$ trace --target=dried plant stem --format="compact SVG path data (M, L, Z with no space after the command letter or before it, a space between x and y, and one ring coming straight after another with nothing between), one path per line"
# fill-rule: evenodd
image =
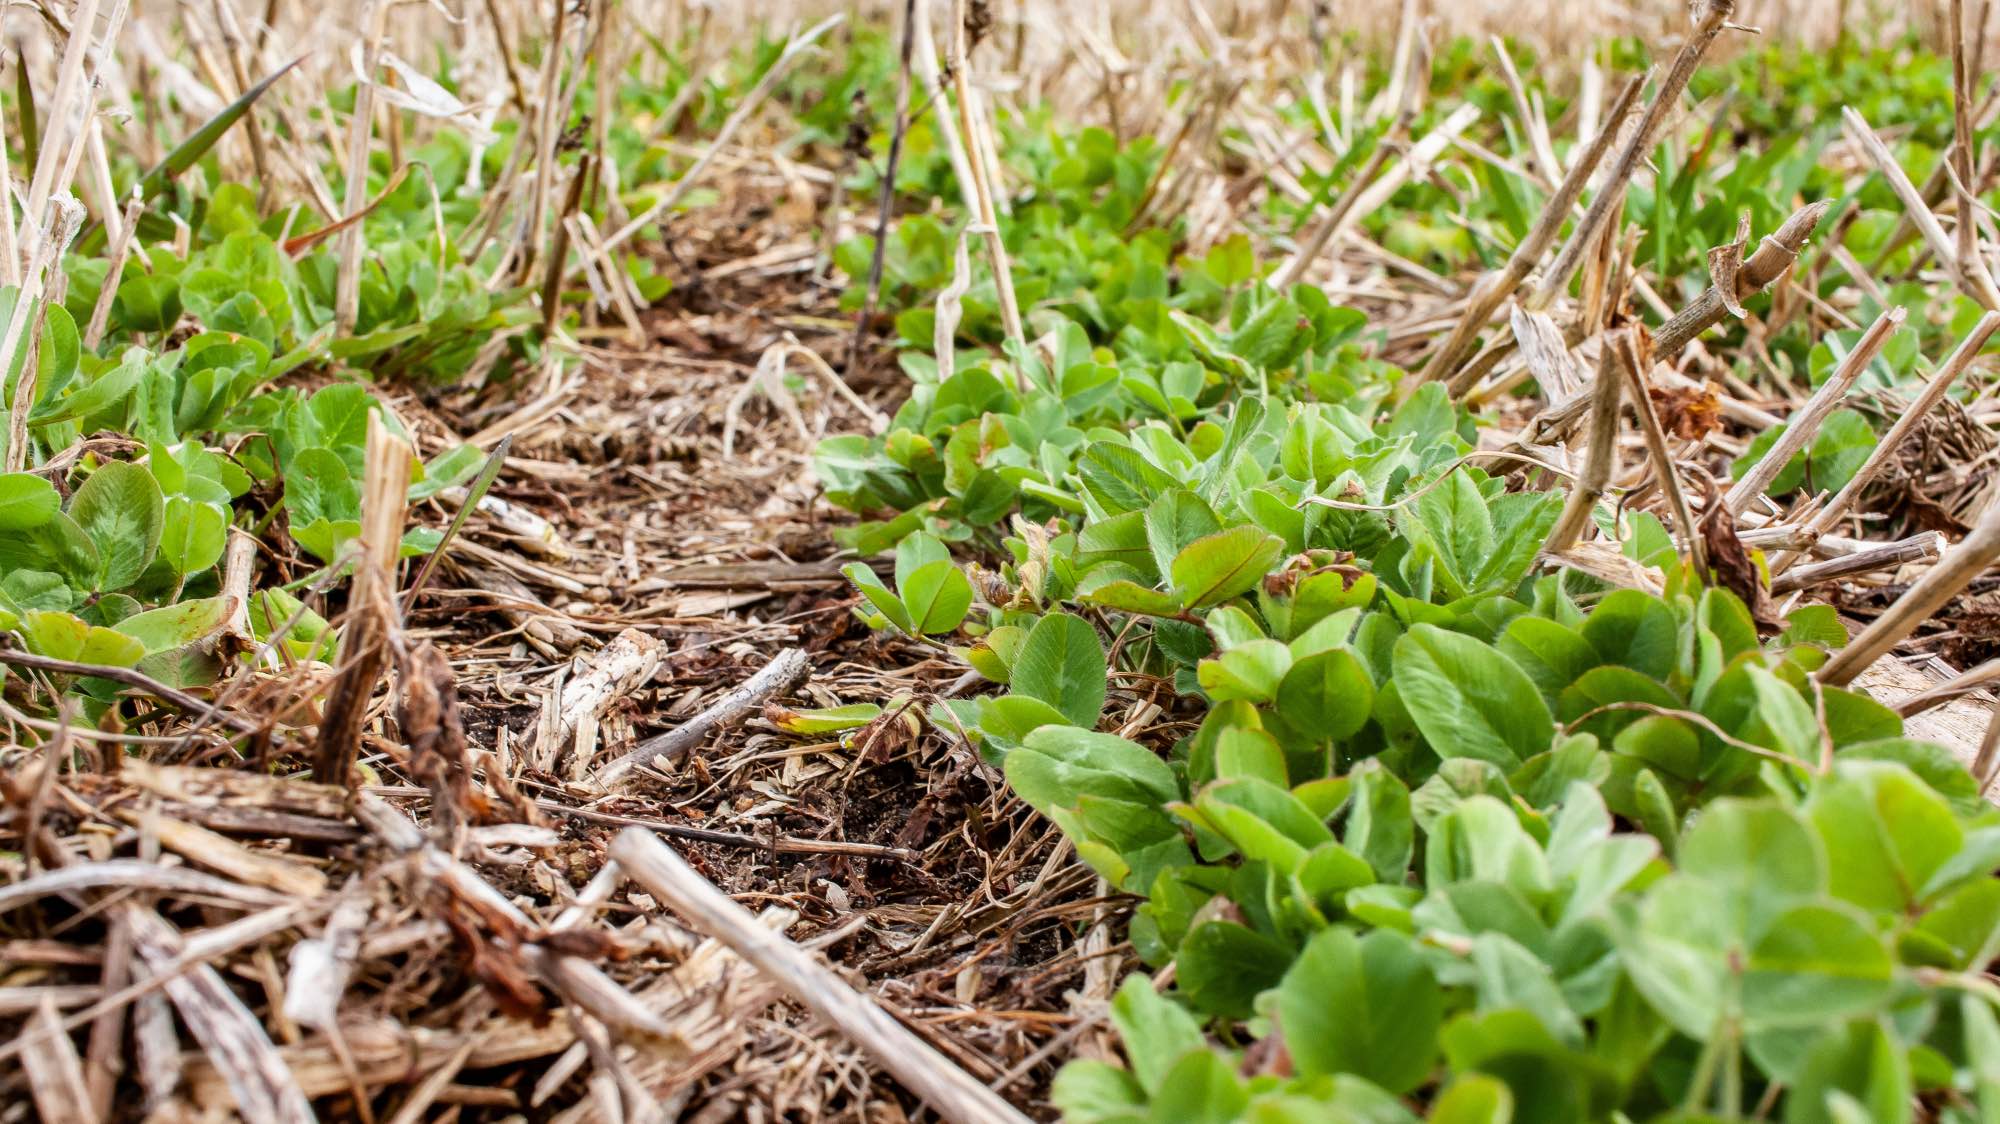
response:
M1606 151L1643 83L1636 76L1623 87L1604 126L1586 145L1548 201L1533 228L1514 251L1502 271L1477 287L1451 334L1427 362L1419 377L1421 382L1452 377L1497 309L1515 292L1554 241ZM1466 379L1453 379L1448 388L1454 398L1462 397L1472 386Z
M80 0L72 15L68 40L59 64L57 82L48 106L48 133L42 137L29 188L23 216L31 238L43 224L42 211L55 190L54 180L64 125L72 112L71 107L90 45L91 31L95 23L100 0ZM27 107L17 105L17 112L27 112Z
M1654 409L1643 372L1651 363L1646 342L1629 331L1606 341L1607 348L1615 348L1620 354L1618 365L1631 395L1632 403L1660 485L1666 495L1680 535L1686 543L1697 572L1707 581L1708 569L1705 545L1690 508L1662 428Z
M896 195L895 187L910 116L910 81L919 12L917 0L904 0L900 41L900 59L893 124L880 187L874 240L863 302L858 312L846 359L846 368L851 374L859 363L867 332L879 295ZM956 137L956 131L948 128L946 134Z
M1816 679L1829 686L1845 686L1893 648L2000 557L2000 502L1990 504L1970 533L1945 553L1944 557L1887 610L1816 673Z
M1584 467L1542 549L1543 555L1555 555L1568 551L1588 528L1597 504L1603 494L1615 464L1622 382L1618 366L1627 354L1624 338L1627 332L1621 331L1606 339L1595 381L1591 393L1591 428Z
M1993 784L1996 772L2000 772L2000 701L1996 701L1979 749L1970 770L1977 781L1982 797Z
M42 238L35 244L24 284L18 293L0 345L0 373L11 369L16 355L26 339L30 351L14 389L9 411L5 465L8 472L21 471L27 464L28 445L28 417L36 401L37 365L34 361L33 341L39 336L48 291L63 282L60 260L77 233L84 214L82 207L67 197L56 199L54 213Z
M1773 580L1770 587L1772 594L1782 594L1862 574L1915 562L1933 560L1941 556L1945 548L1945 541L1940 533L1934 531L1887 543L1872 544L1857 552L1823 562L1797 567Z
M595 782L599 787L609 789L622 783L634 770L660 760L672 760L688 753L711 733L739 721L757 707L796 688L810 673L810 660L802 649L785 649L748 680L675 729L648 739L626 754L610 762L596 773Z
M1887 147L1855 108L1843 108L1843 119L1846 131L1875 165L1905 208L1906 215L1916 226L1934 257L1955 275L1966 292L1988 310L2000 309L2000 289L1975 252L1970 261L1961 261L1956 247L1946 234L1937 218ZM1961 214L1960 222L1971 223L1973 215Z
M1900 306L1888 309L1879 316L1805 405L1787 421L1786 428L1760 461L1729 489L1723 500L1733 515L1741 512L1766 491L1772 481L1815 436L1824 420L1845 400L1848 391L1906 319L1906 311Z
M955 113L938 62L938 52L933 38L930 0L915 0L915 37L911 59L915 73L921 81L929 104L935 113ZM973 175L964 140L956 128L947 127L936 130L942 134L956 183L960 185L962 193L969 191ZM967 194L962 202L969 207L974 202Z
M366 440L361 549L350 588L347 631L342 639L342 655L338 675L328 693L314 761L313 777L316 782L344 786L357 754L369 702L388 662L392 634L396 628L395 579L406 506L411 450L407 442L389 432L378 413L370 413Z
M651 832L634 827L623 830L612 845L612 857L641 885L668 907L731 949L866 1052L942 1118L955 1124L1025 1124L1029 1119L792 942L759 924L754 916L705 879Z
M128 202L124 210L122 222L110 233L109 264L82 341L85 348L94 351L103 339L119 283L137 231L138 220L144 209L144 201L135 197Z
M803 53L828 31L842 22L845 17L837 13L793 37L757 84L729 115L708 146L689 169L677 180L664 196L607 238L604 247L607 252L614 251L636 234L678 204L695 185L717 154L733 140L735 134L771 94Z
M1808 534L1821 535L1830 532L1856 503L1865 489L1870 486L1900 448L1954 384L2000 327L2000 312L1987 312L1975 325L1949 356L1913 402L1898 415L1888 431L1875 445L1867 458L1843 487L1805 526ZM1798 561L1800 554L1790 553L1771 560L1773 574L1781 574Z
M993 198L997 171L985 158L985 151L978 142L980 117L969 73L970 60L965 27L966 0L953 0L946 62L953 79L958 123L969 157L973 181L970 196L974 201L977 220L989 253L1004 330L1023 360L1029 353L1013 283L1010 263L999 226ZM1025 373L1017 370L1017 379L1025 381Z
M1546 308L1565 289L1596 234L1622 201L1626 185L1652 150L1668 115L1677 105L1700 62L1733 13L1736 0L1703 0L1691 35L1681 47L1665 77L1661 81L1636 130L1592 199L1592 204L1530 298L1530 308Z
M1756 251L1742 263L1736 274L1733 299L1713 283L1694 302L1663 324L1654 336L1656 352L1662 360L1672 360L1688 343L1728 315L1732 299L1737 303L1779 281L1791 270L1814 230L1832 205L1831 200L1808 204L1788 218L1778 230L1762 239Z
M1352 180L1351 184L1298 251L1275 271L1270 280L1274 287L1282 288L1294 282L1307 265L1316 260L1336 231L1342 227L1368 185L1395 154L1407 128L1410 114L1398 115Z
M350 119L345 171L343 217L360 214L367 201L368 158L373 124L373 85L389 9L389 0L364 0L360 20L363 38L362 79L355 89L355 102ZM335 310L336 331L343 336L350 333L357 322L360 286L360 268L364 245L364 222L353 222L339 233Z

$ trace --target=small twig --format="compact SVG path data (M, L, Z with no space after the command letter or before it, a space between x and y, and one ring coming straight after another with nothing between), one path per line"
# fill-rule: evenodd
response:
M675 852L649 832L637 827L625 829L612 844L612 857L658 900L734 951L808 1009L844 1034L943 1118L955 1124L1026 1124L1029 1119L802 949L758 923L751 914L696 872Z
M1906 719L1976 691L2000 678L2000 659L1990 659L1941 684L1901 700L1892 707L1900 717Z
M1724 502L1731 514L1739 514L1762 494L1790 461L1816 436L1823 421L1845 400L1847 392L1904 322L1906 311L1900 306L1888 309L1879 316L1805 405L1787 421L1786 429L1763 456L1724 496Z
M1584 467L1543 547L1543 554L1550 555L1563 553L1576 543L1586 529L1609 480L1615 462L1621 392L1621 380L1617 360L1625 355L1628 328L1605 339L1592 395L1591 428Z
M594 775L598 787L607 789L617 785L638 768L685 755L716 730L732 725L771 698L781 697L803 683L810 671L810 661L803 649L785 649L748 680L675 729L648 739L626 754L608 763Z
M1808 533L1823 534L1831 531L1854 505L1930 411L1937 405L2000 327L2000 312L1987 312L1948 357L1914 402L1899 414L1887 433L1876 444L1860 467L1842 488L1806 525ZM1781 573L1797 561L1797 555L1787 555L1772 561L1773 573Z
M915 0L904 0L900 44L900 60L893 125L882 178L878 187L878 208L874 243L862 307L858 312L845 366L850 375L855 372L879 295L886 254L887 241L896 197L896 181L910 119L910 83L917 13Z
M63 674L103 678L122 683L155 696L191 714L210 716L240 734L256 734L263 728L256 723L233 713L217 711L213 705L183 691L159 681L137 669L75 662L0 647L0 663Z
M1690 37L1682 46L1647 107L1636 130L1596 192L1588 210L1528 301L1530 309L1545 309L1565 288L1600 230L1623 199L1627 184L1652 150L1667 117L1676 106L1700 62L1735 10L1735 0L1705 0Z
M1796 567L1774 578L1769 588L1773 594L1783 594L1861 574L1914 562L1936 560L1945 550L1945 540L1939 532L1932 531L1897 541L1875 545L1852 554L1818 563Z
M1518 289L1559 233L1643 85L1643 77L1633 77L1620 92L1603 127L1582 152L1547 203L1534 227L1518 246L1502 271L1477 288L1451 333L1426 364L1419 377L1421 381L1450 378L1449 391L1454 398L1463 397L1477 381L1476 373L1471 379L1453 378L1481 331L1501 304Z
M1989 505L1972 531L1887 610L1816 673L1817 680L1828 686L1845 686L1912 632L2000 557L2000 501Z
M1650 395L1643 372L1650 364L1649 348L1630 331L1605 342L1619 353L1619 364L1657 476L1701 580L1709 580L1707 553L1699 527L1694 520Z
M362 552L355 564L339 672L327 696L314 759L313 778L319 783L345 785L358 750L369 702L388 663L389 646L397 626L394 585L405 513L411 451L406 441L388 432L378 412L369 414L362 509Z

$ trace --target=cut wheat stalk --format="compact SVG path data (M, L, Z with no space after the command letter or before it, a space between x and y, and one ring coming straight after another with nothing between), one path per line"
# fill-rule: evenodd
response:
M1941 556L1945 548L1945 540L1939 532L1932 531L1888 543L1874 544L1850 554L1814 564L1799 566L1772 579L1769 590L1774 594L1783 594L1916 562L1933 561Z
M1545 206L1535 225L1515 250L1502 270L1477 287L1453 330L1427 362L1419 377L1420 381L1451 379L1447 388L1454 398L1463 398L1478 378L1454 378L1467 353L1501 304L1514 294L1555 240L1609 146L1643 83L1641 77L1629 80L1616 99L1606 124L1585 146Z
M1884 178L1921 234L1932 255L1954 275L1965 292L1988 310L2000 309L2000 289L1975 251L1970 261L1960 261L1957 246L1944 230L1937 217L1888 148L1858 111L1850 106L1843 109L1843 121L1848 136L1858 145ZM1969 213L1960 215L1960 223L1970 223L1973 217Z
M724 944L858 1046L942 1118L956 1124L1026 1124L1028 1118L797 945L759 924L753 915L705 879L654 834L637 827L624 829L612 844L612 857L660 902Z
M411 451L407 442L387 430L380 413L370 412L366 442L360 549L350 589L349 622L343 639L340 671L327 697L314 758L313 779L318 783L344 785L358 753L363 725L374 690L388 664L390 643L396 627L395 576L405 518Z
M1028 355L1027 342L1014 288L1010 260L1001 234L994 198L997 182L997 169L980 140L983 119L971 80L965 0L953 0L947 37L946 68L951 75L956 98L957 126L964 142L973 179L969 196L973 201L980 231L988 251L1004 332L1017 349L1017 363ZM1025 391L1026 371L1016 370L1016 380Z
M365 0L360 15L362 51L362 79L355 88L353 112L350 116L342 216L360 215L367 202L368 159L372 138L374 84L390 5L388 0ZM338 333L349 335L358 321L361 259L365 248L364 222L351 222L338 234L335 321Z
M1627 354L1627 348L1623 346L1626 333L1622 331L1607 338L1591 393L1591 426L1584 467L1542 549L1543 555L1558 555L1567 552L1587 529L1608 483L1615 463L1623 380L1618 367Z
M1822 509L1808 521L1805 528L1809 534L1824 534L1833 530L1858 501L1864 490L1872 485L1904 443L1937 405L2000 328L2000 312L1987 312L1975 325L1948 357L1912 403L1902 411L1854 474ZM1799 554L1791 553L1772 559L1770 568L1774 574L1782 574L1798 561Z
M1669 114L1676 106L1701 61L1734 12L1735 0L1698 0L1693 29L1660 82L1635 131L1595 193L1589 208L1527 302L1532 309L1546 309L1565 289L1599 231L1622 202L1626 186L1652 150Z
M1849 390L1905 321L1906 310L1899 306L1887 309L1871 325L1806 404L1787 420L1785 429L1760 460L1729 489L1723 500L1731 514L1739 514L1764 493L1774 479L1815 436L1824 420L1845 401Z

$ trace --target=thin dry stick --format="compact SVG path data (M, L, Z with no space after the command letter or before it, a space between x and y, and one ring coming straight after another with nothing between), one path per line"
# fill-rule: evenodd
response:
M1012 280L1009 258L1002 239L993 199L997 171L988 163L979 144L976 105L970 79L965 24L965 0L953 0L946 65L953 79L959 128L963 136L973 175L972 196L980 228L988 249L1004 330L1017 349L1017 377L1025 390L1025 371L1018 369L1029 353Z
M1759 497L1789 462L1816 435L1822 422L1845 400L1848 391L1899 328L1907 315L1901 306L1888 309L1879 316L1805 405L1789 419L1785 430L1756 465L1727 491L1723 500L1732 515L1741 512Z
M128 202L123 214L123 221L111 236L108 267L83 338L83 348L94 351L102 340L113 306L119 282L137 232L138 220L144 209L144 201L136 196Z
M1953 351L1914 402L1899 414L1889 430L1870 452L1868 457L1844 486L1806 525L1808 533L1820 535L1830 532L1854 505L1930 411L1937 405L2000 327L2000 312L1987 312ZM1771 562L1772 573L1782 573L1797 561L1799 554L1782 555Z
M943 1119L959 1124L1026 1124L1029 1119L794 943L760 925L750 913L697 873L675 852L651 833L637 827L623 830L612 845L612 857L658 900L728 947L860 1047Z
M1355 174L1349 187L1326 217L1295 253L1274 272L1270 280L1274 287L1282 288L1291 283L1312 261L1316 260L1336 231L1341 228L1370 183L1398 150L1411 116L1406 112L1398 116L1380 139L1364 164Z
M1996 772L2000 770L2000 701L1996 701L1979 749L1971 768L1972 773L1977 781L1982 795L1992 786Z
M835 14L790 40L763 77L725 121L707 148L663 197L607 238L604 247L607 252L615 250L649 224L678 204L700 179L702 173L748 119L765 101L803 53L828 31L842 22L845 16Z
M1674 109L1701 60L1733 14L1736 0L1705 0L1689 39L1684 43L1656 91L1635 132L1593 198L1590 208L1531 296L1529 304L1532 309L1546 308L1566 287L1599 230L1622 200L1625 188L1652 149L1669 113Z
M2000 557L2000 501L1990 504L1972 531L1881 615L1816 673L1815 679L1828 686L1844 687L1899 643Z
M1650 364L1649 350L1635 332L1628 332L1606 344L1613 345L1619 354L1619 366L1632 398L1632 403L1660 484L1667 497L1679 531L1687 545L1697 573L1706 582L1708 569L1705 545L1688 503L1660 423L1653 406L1643 372Z
M1942 555L1946 542L1939 532L1932 531L1896 541L1873 545L1849 555L1819 563L1798 567L1774 579L1770 586L1772 594L1782 594L1873 571L1888 569L1913 562L1934 560Z
M1585 465L1566 501L1562 513L1543 546L1543 555L1562 554L1575 544L1589 525L1597 503L1602 496L1615 463L1621 392L1621 377L1617 369L1617 359L1625 354L1624 330L1606 339L1592 392L1591 428Z
M1966 292L1988 310L2000 309L2000 292L1991 276L1976 259L1970 263L1959 260L1956 246L1947 236L1937 218L1888 148L1860 114L1850 106L1842 110L1846 131L1875 165L1905 208L1906 215L1916 226L1934 257L1955 275ZM1971 215L1963 215L1960 221L1971 222Z
M1419 377L1421 382L1452 377L1478 337L1502 302L1515 292L1554 241L1606 151L1643 83L1637 76L1623 87L1603 128L1592 138L1553 194L1527 237L1519 244L1502 271L1476 290L1451 334L1427 362ZM1448 386L1453 397L1461 397L1471 388L1469 381L1454 379Z
M1994 287L1993 277L1979 252L1977 241L1977 207L1973 186L1973 139L1971 81L1966 51L1963 0L1951 0L1949 7L1951 57L1953 69L1953 110L1955 143L1949 154L1957 206L1955 254L1962 270L1983 275L1982 286L1991 291Z
M348 150L346 156L343 216L359 215L367 201L367 176L373 117L373 84L389 9L388 0L364 0L360 22L363 32L362 79L355 88L355 102L349 124ZM338 271L336 285L336 331L343 336L350 333L357 322L365 223L356 220L338 234Z
M25 286L18 294L4 337L0 342L0 373L10 369L25 337L31 348L15 386L9 412L5 466L8 472L17 472L26 467L28 450L28 417L36 401L37 367L33 352L33 341L38 337L46 310L45 296L48 288L62 281L60 259L76 236L84 214L82 206L66 195L53 201L54 213L42 239L36 243Z
M933 39L930 0L915 0L915 37L911 61L915 73L923 84L928 104L933 107L945 107L945 111L954 113L949 93L944 84L938 61L938 52ZM963 139L956 129L947 127L939 130L943 136L955 183L959 184L962 192L969 191L973 175ZM968 194L960 201L969 207L973 202Z
M369 701L387 664L391 634L395 628L395 575L405 514L411 451L407 442L389 432L378 413L369 414L362 508L362 556L358 559L350 591L350 623L343 639L340 672L328 693L315 756L313 776L317 782L344 786L357 754Z
M1733 300L1739 304L1742 300L1776 283L1792 269L1814 230L1833 204L1829 199L1807 205L1791 215L1776 231L1762 239L1757 250L1741 264L1736 275ZM1670 361L1692 340L1728 315L1732 299L1713 283L1694 302L1663 324L1654 337L1655 353L1661 360Z
M624 756L614 759L596 773L596 785L605 789L617 785L638 768L663 759L670 760L686 754L712 732L736 722L769 699L781 697L801 684L810 672L810 660L802 649L785 649L748 680L675 729L645 740Z
M23 216L30 238L43 226L43 209L55 191L54 180L62 146L58 142L62 137L89 47L98 8L98 0L81 0L73 14L68 41L58 67L58 79L48 110L49 129L43 137L24 208Z
M910 118L910 82L918 13L916 0L905 0L902 13L903 26L900 41L900 61L893 124L879 194L875 236L863 302L857 315L845 365L850 374L856 369L879 296L889 232L896 196L895 186ZM948 135L956 135L954 130L946 130Z

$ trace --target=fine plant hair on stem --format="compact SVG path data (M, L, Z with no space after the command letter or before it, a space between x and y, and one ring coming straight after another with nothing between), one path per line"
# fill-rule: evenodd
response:
M1806 525L1807 532L1818 535L1830 532L1854 505L1930 411L1937 405L2000 327L2000 312L1987 312L1948 357L1914 402L1900 413L1888 431L1874 446L1866 459L1844 486ZM1798 554L1787 554L1771 560L1773 574L1782 573L1798 560Z
M1622 353L1619 366L1631 398L1654 469L1676 521L1677 528L1703 581L1708 579L1707 555L1700 531L1695 522L1646 384L1644 372L1651 364L1650 347L1641 330L1634 330L1606 343Z
M1591 428L1584 467L1543 547L1544 556L1560 554L1570 549L1588 527L1597 503L1603 494L1615 464L1622 382L1618 366L1627 356L1626 337L1628 330L1622 330L1606 338L1591 393Z
M990 165L978 140L979 120L969 73L970 62L965 23L967 14L965 0L954 0L951 9L947 63L954 85L958 123L970 158L977 218L989 252L1005 334L1017 349L1017 382L1025 390L1026 371L1018 369L1029 353L1017 302L1008 255L1002 239L994 203L996 169Z
M1724 502L1732 514L1740 513L1761 495L1789 462L1817 433L1821 424L1845 399L1848 391L1903 323L1906 311L1899 306L1883 311L1816 392L1788 422L1786 428L1761 459L1734 484L1724 496Z
M1520 286L1555 239L1608 148L1644 81L1634 76L1622 89L1603 125L1571 167L1547 203L1536 224L1512 254L1502 271L1477 287L1451 333L1422 369L1420 382L1452 377L1495 311ZM1454 379L1447 387L1454 398L1461 398L1471 387L1465 379Z
M1621 202L1625 188L1652 149L1669 113L1675 108L1701 60L1733 14L1736 0L1699 0L1703 4L1689 39L1684 43L1656 91L1637 128L1593 198L1592 203L1531 297L1531 308L1546 308L1566 287L1598 231Z
M1900 642L2000 558L2000 501L1988 505L1969 535L1946 552L1944 558L1814 675L1824 685L1844 687Z
M880 186L874 243L870 261L865 294L848 349L846 368L850 375L856 370L879 293L886 255L886 247L896 194L895 186L910 117L910 89L918 7L917 0L903 0L898 75L893 125Z

